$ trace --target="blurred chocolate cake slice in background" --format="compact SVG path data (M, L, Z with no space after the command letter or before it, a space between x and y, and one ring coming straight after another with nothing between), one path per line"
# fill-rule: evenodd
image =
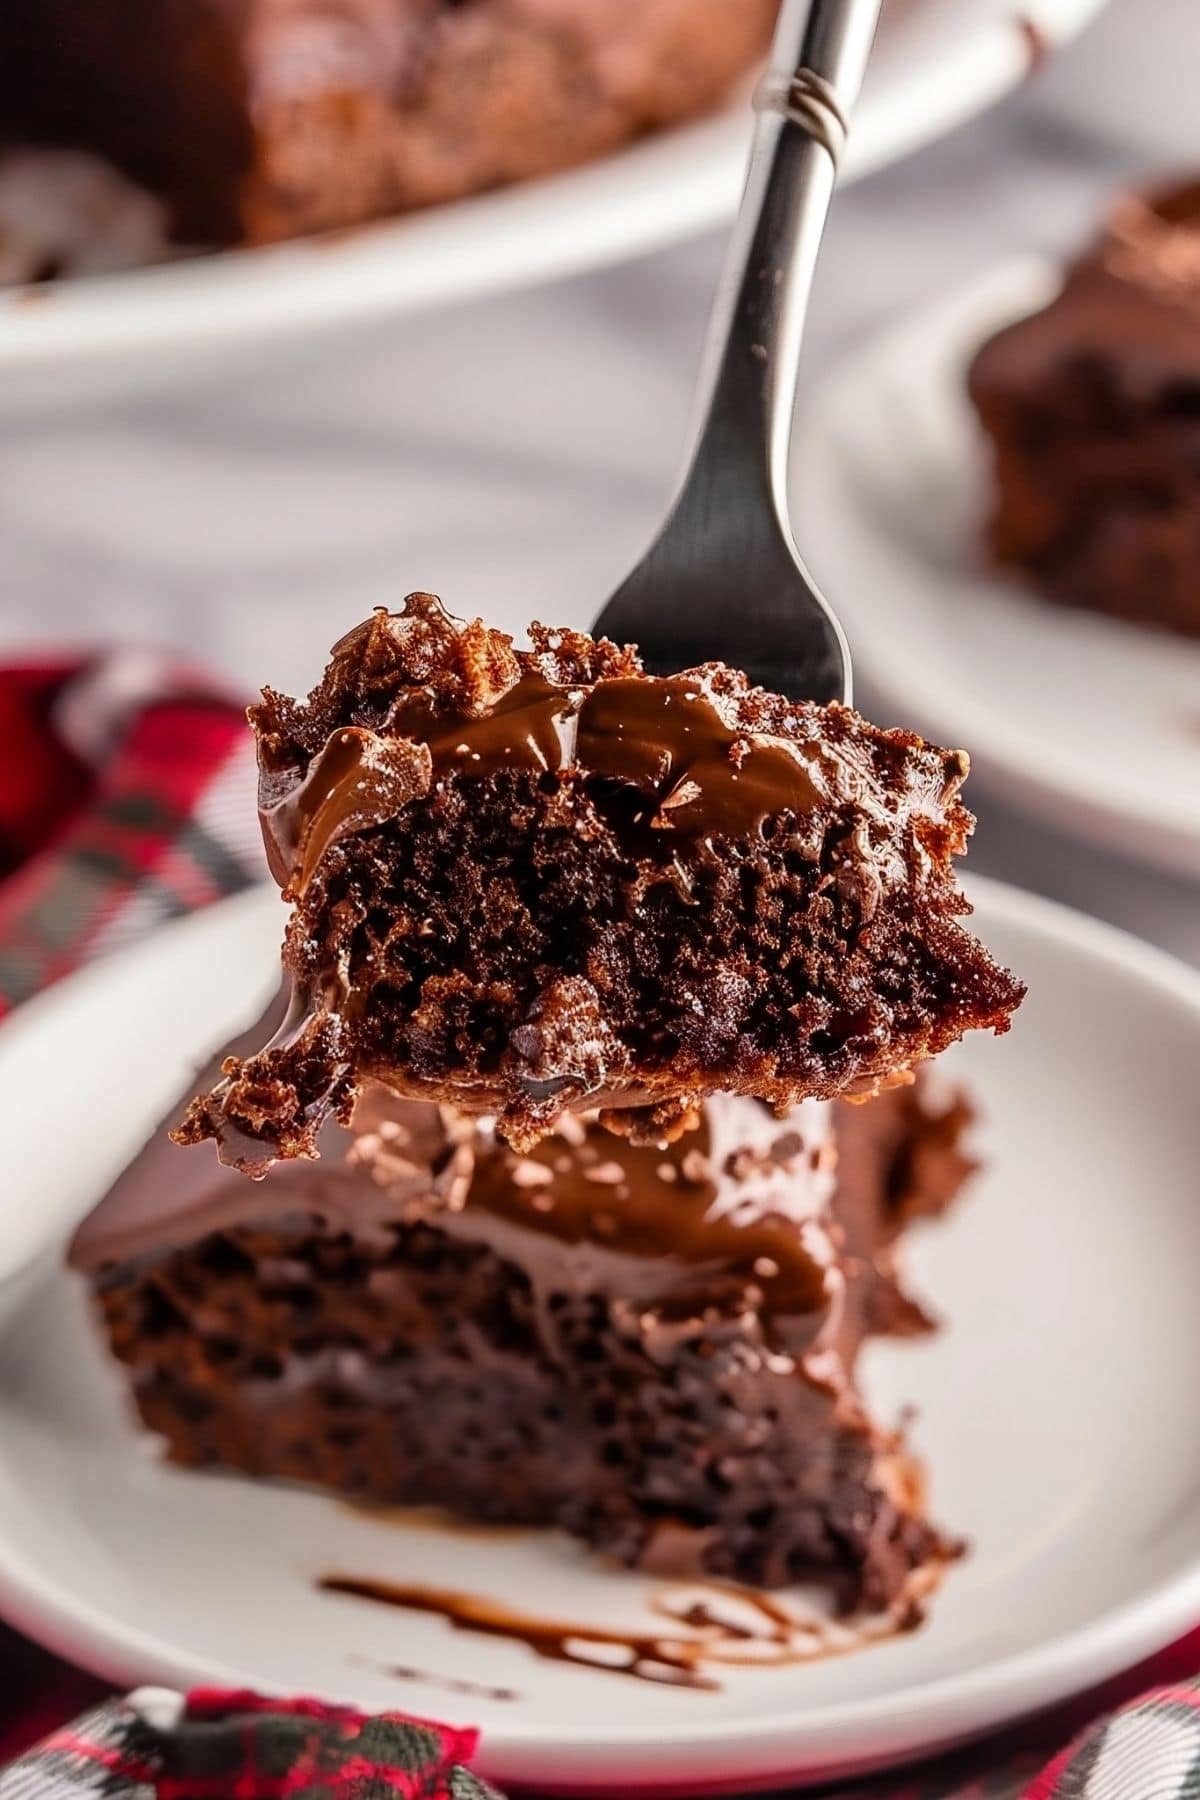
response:
M261 242L346 226L575 165L712 106L766 50L777 0L425 0L6 0L0 11L0 139L91 150L167 201L176 238L195 243Z
M1200 637L1200 181L1156 193L1126 196L1114 207L1097 240L1067 271L1059 293L1042 310L1003 329L980 349L969 372L969 393L990 441L994 481L987 532L987 552L998 567L1016 572L1051 600Z

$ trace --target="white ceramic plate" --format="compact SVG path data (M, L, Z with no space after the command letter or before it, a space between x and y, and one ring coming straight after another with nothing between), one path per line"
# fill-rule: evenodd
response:
M644 1622L648 1580L601 1568L564 1539L538 1533L480 1537L368 1518L327 1497L169 1469L132 1425L73 1281L55 1269L63 1235L130 1151L203 1044L242 1017L268 972L281 909L261 893L225 905L62 987L0 1031L7 1318L0 1342L0 1607L14 1623L76 1660L122 1681L216 1682L305 1691L480 1723L485 1772L555 1792L687 1791L852 1773L960 1739L1094 1682L1178 1635L1200 1617L1200 1441L1187 1376L1200 1354L1194 1271L1200 1264L1200 1120L1193 1086L1200 1053L1200 977L1131 939L1018 892L982 882L975 888L981 932L1030 981L1030 997L1008 1039L975 1041L950 1061L986 1109L986 1173L956 1217L919 1238L915 1273L952 1322L935 1343L871 1348L867 1386L886 1415L914 1400L939 1515L974 1541L916 1634L795 1669L726 1672L721 1693L678 1691L536 1659L523 1645L451 1631L443 1620L315 1592L320 1571L451 1585L552 1617L596 1624ZM395 1663L516 1693L505 1700L388 1674Z
M1062 831L1192 875L1200 875L1200 643L1048 603L984 568L980 542L989 478L986 448L965 395L964 375L973 351L1001 324L1033 310L1054 291L1055 272L1039 259L1006 264L857 351L827 382L801 429L796 448L798 534L812 567L842 617L859 672L894 715L942 742L969 746L976 783L1036 812Z
M653 138L579 170L330 238L188 260L177 265L37 289L35 301L22 289L0 295L0 372L6 400L143 388L218 367L238 344L262 345L299 332L434 306L627 258L686 238L731 216L741 186L750 114L744 98L718 116ZM1032 44L1064 42L1099 8L1103 0L1030 0L1019 10L1008 0L895 0L895 15L885 23L851 141L846 175L864 175L953 127L1006 92L1030 67Z

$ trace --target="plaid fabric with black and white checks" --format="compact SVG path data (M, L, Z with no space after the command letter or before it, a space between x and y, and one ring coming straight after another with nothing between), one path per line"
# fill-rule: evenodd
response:
M1200 1800L1200 1682L1187 1682L1156 1688L1086 1730L1044 1769L1028 1787L1022 1800Z

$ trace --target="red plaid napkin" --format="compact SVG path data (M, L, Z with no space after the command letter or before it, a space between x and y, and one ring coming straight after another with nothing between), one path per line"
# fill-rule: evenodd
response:
M7 778L0 791L0 1015L94 955L134 940L158 924L227 894L262 876L264 865L255 812L253 751L241 699L174 659L151 651L118 650L83 662L53 662L0 669L0 754Z
M474 1753L477 1733L392 1714L373 1717L307 1700L267 1701L253 1694L195 1691L185 1699L161 1690L143 1690L127 1699L106 1702L48 1737L0 1774L0 1800L285 1800L500 1800L495 1791L469 1773L463 1763Z
M174 659L146 651L117 651L83 661L0 668L0 864L0 1015L84 961L259 878L264 868L255 815L253 753L240 699ZM308 1700L268 1702L246 1694L161 1695L148 1709L117 1698L101 1702L69 1728L60 1723L103 1691L100 1686L0 1628L0 1760L42 1739L0 1775L0 1800L64 1800L79 1794L138 1800L481 1800L493 1793L466 1771L476 1735L389 1714L373 1719ZM1046 1723L905 1778L873 1782L835 1800L1200 1800L1200 1684L1186 1679L1200 1664L1200 1634L1140 1671ZM1043 1768L1045 1759L1075 1724L1124 1699Z

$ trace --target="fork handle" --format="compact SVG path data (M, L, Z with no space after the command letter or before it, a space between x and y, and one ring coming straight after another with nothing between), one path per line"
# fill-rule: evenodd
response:
M820 246L850 114L861 86L883 0L783 0L768 70L756 97L756 124L744 198L718 290L706 346L699 424L677 502L712 519L714 539L720 531L715 512L740 496L741 505L770 505L786 534L788 456L804 325Z

